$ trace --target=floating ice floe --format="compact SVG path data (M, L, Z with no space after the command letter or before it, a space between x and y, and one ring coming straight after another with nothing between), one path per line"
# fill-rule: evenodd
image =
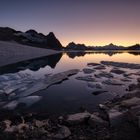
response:
M6 81L0 81L0 82L2 86L0 86L0 90L4 92L4 93L9 95L10 94L15 93L15 96L11 97L14 99L15 98L19 98L28 96L36 92L44 89L54 84L61 82L66 79L70 76L78 73L80 71L77 69L74 69L70 70L63 72L52 75L46 76L40 79L36 79L33 77L32 76L23 74L24 75L17 73L19 74L10 74L7 76L6 74L6 78L4 77ZM9 76L11 80L9 82ZM16 77L18 78L15 78ZM15 80L12 80L13 79Z
M25 106L30 106L39 101L41 98L40 96L29 96L27 97L22 98L15 100L14 100L10 102L3 107L5 109L12 110L16 108L20 103L23 103L27 105Z

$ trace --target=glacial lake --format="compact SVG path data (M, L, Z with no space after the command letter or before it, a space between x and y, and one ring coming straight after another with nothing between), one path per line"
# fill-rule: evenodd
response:
M13 73L15 74L20 72L21 73L28 74L38 79L46 75L51 75L62 72L72 69L80 69L80 72L78 74L71 76L66 80L65 80L60 83L55 84L45 89L32 94L43 97L39 101L30 106L26 107L22 106L22 105L14 110L26 112L33 112L41 114L50 115L58 115L76 112L82 110L80 109L85 109L91 112L96 111L98 104L102 103L111 99L115 96L120 95L118 96L124 95L129 84L135 82L135 79L132 79L132 82L125 82L124 86L117 85L113 86L104 85L107 91L107 92L96 95L92 94L94 89L88 86L89 82L75 79L78 76L92 75L90 74L86 74L82 71L84 67L85 68L92 68L87 66L87 63L93 62L94 63L100 63L100 61L111 61L120 62L135 63L140 64L140 52L135 52L133 51L129 52L125 51L121 52L120 51L116 52L112 51L110 52L104 51L106 52L65 52L50 56L32 60L27 61L15 64L0 68L0 76ZM0 102L10 102L10 100L0 94ZM98 82L102 82L103 78L98 78ZM108 69L107 67L106 71L110 71L111 67ZM98 73L103 70L98 70L97 75ZM132 70L127 72L133 72ZM139 70L134 71L138 72ZM120 76L115 75L116 77Z

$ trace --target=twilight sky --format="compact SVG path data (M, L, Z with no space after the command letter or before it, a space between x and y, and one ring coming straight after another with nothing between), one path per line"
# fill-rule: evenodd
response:
M83 43L87 45L103 45L111 43L128 46L136 43L140 43L140 0L0 0L0 26L6 26L11 27L17 30L25 31L29 29L34 29L47 35L51 31L53 31L57 37L61 42L64 46L73 41L76 43Z

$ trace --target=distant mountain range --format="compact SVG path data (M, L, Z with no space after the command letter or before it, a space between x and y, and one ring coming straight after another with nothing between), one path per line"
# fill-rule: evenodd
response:
M47 35L45 35L34 30L29 30L25 32L17 31L11 28L7 27L0 27L0 40L5 41L13 41L17 42L21 44L37 47L45 48L49 49L62 50L83 50L81 51L90 50L140 50L140 44L137 44L132 46L126 47L122 46L118 46L111 43L111 44L104 46L87 46L84 44L77 44L73 42L70 43L64 48L58 39L56 38L54 33L52 32L51 32Z
M111 44L103 46L87 46L83 44L76 44L73 42L72 42L68 44L65 49L68 50L140 50L140 44L137 44L132 46L126 47L122 46L118 46L111 43Z
M25 32L17 31L11 28L7 27L0 27L0 40L5 41L15 41L21 44L33 46L38 47L44 48L53 49L59 50L63 48L60 42L55 36L53 32L51 32L47 35L45 35L41 33L39 33L34 30L29 30Z

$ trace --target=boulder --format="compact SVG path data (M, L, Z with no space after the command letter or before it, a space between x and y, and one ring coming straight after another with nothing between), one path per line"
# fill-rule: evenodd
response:
M39 128L46 126L49 126L49 124L48 120L40 120L42 121L38 120L34 120L34 125Z
M82 112L84 113L79 113L68 115L67 118L66 122L73 125L74 124L78 124L83 123L87 120L89 119L91 114L87 112Z
M125 100L121 102L121 106L125 107L130 108L134 106L140 105L140 98L134 97L133 98Z
M65 126L60 126L59 130L55 133L57 134L53 134L52 138L57 139L62 139L60 140L68 138L71 134L71 132L69 128Z
M115 109L112 109L108 111L108 115L110 124L111 127L115 127L118 126L125 121L125 117L124 113L121 112Z
M103 119L94 114L92 114L88 122L91 126L96 128L97 127L107 127L108 126L108 122L103 120Z

